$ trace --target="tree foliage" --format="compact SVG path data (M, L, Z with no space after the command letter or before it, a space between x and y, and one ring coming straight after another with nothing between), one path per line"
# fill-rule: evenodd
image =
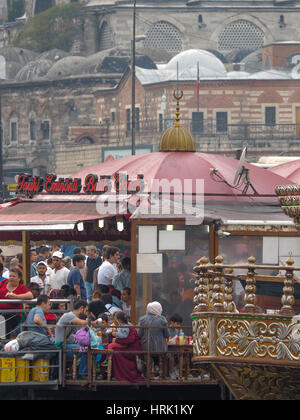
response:
M53 7L37 15L24 25L20 31L14 42L14 46L30 49L39 52L44 52L56 48L68 51L70 50L73 44L74 40L81 36L83 31L84 17L84 13L81 5L76 3L71 3L66 5Z
M8 22L12 22L16 20L16 18L21 17L24 15L25 11L25 0L13 0L11 4L11 6L8 10L8 15L7 20Z

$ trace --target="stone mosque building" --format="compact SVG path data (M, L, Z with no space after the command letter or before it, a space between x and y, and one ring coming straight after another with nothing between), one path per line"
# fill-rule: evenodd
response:
M259 49L264 45L277 41L300 40L299 14L300 10L300 1L272 0L262 0L256 1L246 0L238 2L234 0L137 0L136 5L137 14L136 25L136 35L144 35L143 46L148 47L156 47L166 50L174 55L190 48L214 50L224 55L231 54L231 61L238 62L241 55L245 56L250 52ZM132 23L133 1L121 0L84 0L86 12L94 15L96 24L85 27L85 44L88 55L112 47L129 48L132 35ZM50 7L78 1L74 0L26 0L26 15L30 17L45 10Z
M296 155L300 154L300 72L293 73L295 55L300 57L300 28L299 24L300 1L254 1L214 0L208 1L186 0L136 0L136 35L142 40L137 43L136 102L136 144L138 152L145 153L156 149L162 130L174 121L175 107L172 94L177 85L176 63L179 62L179 83L185 94L181 107L183 123L194 133L198 150L234 156L237 149L249 143L254 156L277 153L281 150L288 150L288 154ZM132 34L133 1L119 0L89 0L81 3L91 19L86 19L81 39L76 40L76 51L51 50L40 54L20 48L12 48L9 44L11 24L0 27L0 54L6 59L6 80L0 82L0 97L2 104L3 132L3 156L6 184L14 183L15 175L23 171L34 174L43 175L47 172L66 174L74 173L80 168L91 166L110 157L124 156L130 149L131 94L130 49ZM26 0L26 20L56 5L68 4L71 0ZM201 79L200 102L197 107L197 62L199 62ZM7 31L7 36L1 38L3 30ZM17 22L19 28L25 18Z

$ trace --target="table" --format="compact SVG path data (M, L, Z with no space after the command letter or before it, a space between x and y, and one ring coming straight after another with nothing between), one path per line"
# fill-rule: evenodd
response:
M176 344L177 345L169 344L168 347L168 351L171 351L174 355L177 354L179 355L179 380L183 380L184 375L186 380L190 374L190 365L191 357L193 353L193 345L191 344L186 344L182 345ZM186 365L186 369L184 373L184 365Z

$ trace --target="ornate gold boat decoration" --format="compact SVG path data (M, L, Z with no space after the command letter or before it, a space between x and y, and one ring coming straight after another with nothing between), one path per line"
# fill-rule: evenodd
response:
M198 262L194 270L197 275L195 294L195 308L192 314L193 323L194 351L193 363L209 369L225 383L236 399L300 399L300 318L294 317L294 271L300 271L300 267L293 267L294 262L290 257L286 262L286 266L261 266L255 265L255 257L250 257L246 265L224 265L222 257L217 257L215 264L210 264L207 258L203 257ZM257 270L276 269L285 272L284 276L269 277L269 281L283 281L281 308L275 313L260 313L261 309L256 304L256 281L261 277L267 282L269 276L257 276ZM245 289L244 306L238 313L233 298L233 282L243 277L246 283ZM232 274L234 269L242 269L247 270L247 274L237 277Z

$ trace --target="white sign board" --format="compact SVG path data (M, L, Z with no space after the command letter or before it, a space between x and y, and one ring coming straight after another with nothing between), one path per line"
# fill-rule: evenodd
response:
M159 250L181 250L185 251L185 231L175 230L177 231L159 231Z
M163 261L162 254L137 254L137 273L146 274L162 273L163 271Z
M157 226L139 226L138 229L138 253L141 254L145 254L147 253L152 254L156 254L157 252Z

